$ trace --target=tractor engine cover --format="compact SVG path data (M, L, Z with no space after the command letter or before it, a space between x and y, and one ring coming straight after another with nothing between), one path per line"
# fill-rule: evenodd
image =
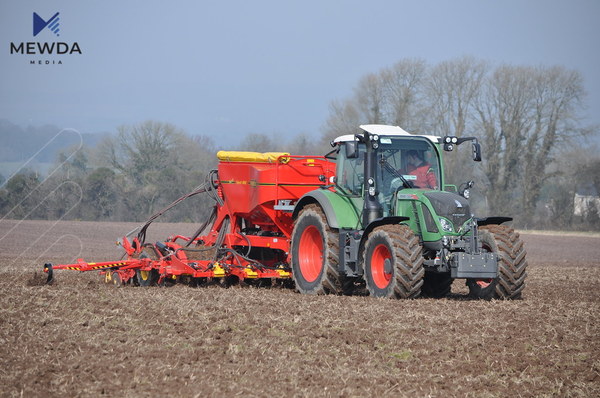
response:
M461 196L450 192L429 192L424 194L430 201L437 215L444 217L451 221L453 223L455 230L458 230L471 216L470 206L468 200Z

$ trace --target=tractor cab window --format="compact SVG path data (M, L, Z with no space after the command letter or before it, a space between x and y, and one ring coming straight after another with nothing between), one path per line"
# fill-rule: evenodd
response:
M337 180L337 185L343 189L347 195L362 195L364 168L364 161L365 149L364 145L357 145L358 154L350 158L347 155L347 149L346 145L341 145L337 158L337 168L336 172Z
M424 138L410 137L381 137L378 155L378 160L380 164L379 189L385 197L391 195L399 188L406 187L406 181L414 188L437 189L440 181L438 156L433 144Z

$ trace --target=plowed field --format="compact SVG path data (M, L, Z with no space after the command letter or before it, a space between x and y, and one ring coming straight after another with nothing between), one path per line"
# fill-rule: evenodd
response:
M104 283L96 272L57 271L54 286L41 285L43 262L68 263L81 256L90 261L118 260L123 252L113 242L137 225L126 223L54 222L0 220L0 396L298 396L365 397L386 396L431 397L600 396L600 238L596 236L567 236L522 234L528 254L528 278L522 301L468 301L464 281L454 281L451 297L443 299L389 300L355 296L305 296L288 289L214 286L195 288L182 285L145 288L127 286L119 289ZM192 234L195 224L156 224L150 228L148 241L163 239L172 234Z

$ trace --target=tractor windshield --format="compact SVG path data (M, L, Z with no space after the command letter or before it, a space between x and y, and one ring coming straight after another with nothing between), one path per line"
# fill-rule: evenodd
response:
M429 140L419 137L398 137L382 136L380 140L380 146L378 152L378 160L381 166L378 178L380 191L385 196L393 194L398 188L407 187L430 189L437 189L440 183L439 164L437 153L433 145Z
M439 172L440 168L437 153L432 143L425 138L416 137L381 136L377 156L377 170L376 174L378 191L387 200L399 188L413 188L436 189L439 185L440 179ZM364 167L365 145L357 142L356 154L349 156L345 145L341 146L340 150L337 156L337 185L347 194L351 195L362 196Z

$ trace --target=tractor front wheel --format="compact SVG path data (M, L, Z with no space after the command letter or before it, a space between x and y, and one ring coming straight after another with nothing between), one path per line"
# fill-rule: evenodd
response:
M371 296L393 298L415 298L420 295L424 274L422 250L418 239L408 226L396 224L398 225L384 225L376 228L368 235L362 255L364 267L364 275L367 288Z
M327 220L321 208L313 204L305 207L300 213L295 223L292 235L292 274L297 290L304 294L341 294L343 290L342 278L337 270L339 258L338 257L339 243L337 231L329 227Z
M526 259L526 252L524 248L524 244L519 235L514 229L501 225L489 225L479 228L479 236L484 251L496 253L498 257L498 277L494 279L477 280L475 279L467 279L467 285L469 288L469 295L474 298L485 299L516 299L521 298L522 291L525 285L526 271L527 264Z

